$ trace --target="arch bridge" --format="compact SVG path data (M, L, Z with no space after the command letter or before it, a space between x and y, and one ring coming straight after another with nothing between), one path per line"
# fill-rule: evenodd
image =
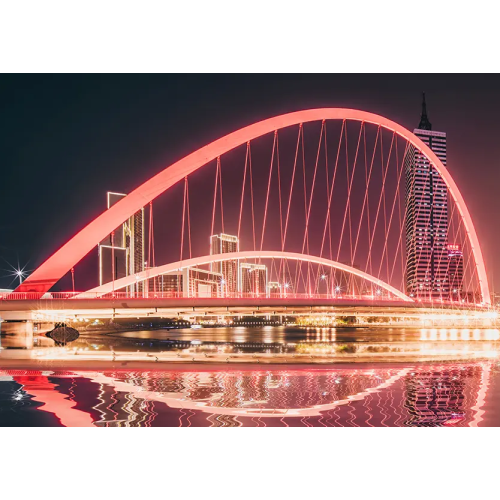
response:
M355 307L417 309L432 310L436 308L458 310L488 307L491 303L486 270L478 237L469 210L452 176L437 154L420 138L396 122L368 112L341 108L320 108L293 112L260 121L224 136L168 166L105 210L38 267L13 293L2 296L0 310L10 310L23 301L30 310L58 310L54 301L64 301L61 310L76 310L88 303L88 310L134 309L133 301L151 304L153 309L171 304L174 309L204 306L237 307L299 307ZM227 281L227 262L266 263L266 279L277 284L278 294L246 291L238 284L224 293L219 286L212 298L157 290L155 279L188 269L200 268L213 273L217 266L220 283ZM55 285L111 234L112 279L84 292L50 292ZM158 242L164 235L157 228L165 223L173 225L167 235L178 233L180 259L156 266L155 252L159 256ZM146 227L122 237L143 233L135 248L116 245L117 232L144 210L148 210L149 224L141 217ZM119 276L114 252L125 248L128 260L141 244L144 249L133 270L127 263L126 276ZM165 198L170 210L166 216L155 209L156 233L152 207ZM232 248L221 244L228 232L235 240ZM330 281L319 294L322 278ZM169 239L167 247L174 246L176 237ZM207 239L212 253L207 255ZM425 278L408 280L412 275ZM270 252L263 248L279 248Z

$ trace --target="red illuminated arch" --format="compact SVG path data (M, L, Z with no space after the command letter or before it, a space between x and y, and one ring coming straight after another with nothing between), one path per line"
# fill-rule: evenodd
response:
M267 119L248 126L227 135L203 147L178 161L151 178L90 223L50 257L17 288L16 292L46 292L102 240L121 224L140 209L186 176L223 154L247 142L280 129L306 122L337 119L358 121L378 125L399 135L421 151L435 167L446 184L462 218L468 235L476 266L483 302L490 304L490 296L484 261L475 229L468 209L456 184L446 168L432 150L410 131L389 119L364 111L340 108L319 108L294 112Z
M278 251L242 251L237 252L203 256L172 263L152 268L142 272L124 277L89 290L87 291L99 294L107 294L134 284L137 281L143 281L166 273L191 267L199 266L211 263L239 259L250 259L254 258L261 259L271 258L301 261L341 270L362 278L389 292L400 299L404 301L412 302L413 300L402 292L381 280L358 269L338 262L323 258L297 253ZM85 293L81 295L85 297Z

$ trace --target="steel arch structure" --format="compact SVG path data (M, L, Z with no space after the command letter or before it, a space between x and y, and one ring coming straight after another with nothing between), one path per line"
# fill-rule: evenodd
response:
M454 180L446 168L432 150L410 131L393 121L376 114L358 110L339 108L317 108L284 114L258 122L231 133L203 147L171 165L148 180L91 222L51 256L24 281L15 291L20 292L46 292L69 271L103 239L132 215L188 175L225 153L256 138L290 126L316 121L333 120L348 120L377 125L394 133L406 140L425 155L438 172L447 186L456 205L466 230L476 268L483 303L490 304L490 296L484 260L475 228L467 206Z
M266 259L273 258L309 262L307 263L317 264L347 272L370 282L394 295L400 299L407 302L414 302L411 298L394 287L375 277L351 266L327 259L298 253L278 251L243 251L236 252L210 255L188 259L148 269L142 272L124 277L97 287L87 291L88 292L105 295L134 284L137 281L144 281L174 271L178 271L186 268L224 261L240 259Z

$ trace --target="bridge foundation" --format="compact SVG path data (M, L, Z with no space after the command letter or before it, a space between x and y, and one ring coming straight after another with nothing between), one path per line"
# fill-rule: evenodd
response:
M29 320L25 321L24 320L16 321L3 321L0 319L1 330L0 347L7 349L33 349L34 326L33 321Z

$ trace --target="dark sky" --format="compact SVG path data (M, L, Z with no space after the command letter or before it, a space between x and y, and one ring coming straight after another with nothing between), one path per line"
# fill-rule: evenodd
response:
M426 92L429 117L434 129L448 132L448 167L464 196L475 223L485 256L492 287L500 286L500 235L498 230L500 171L500 136L497 121L500 114L500 75L355 75L106 75L0 76L0 160L1 170L0 269L8 268L6 261L33 269L87 223L103 211L106 190L128 192L168 165L212 140L252 122L285 112L314 107L350 107L381 114L412 130L419 124L421 91ZM13 279L0 272L0 287L7 287Z

